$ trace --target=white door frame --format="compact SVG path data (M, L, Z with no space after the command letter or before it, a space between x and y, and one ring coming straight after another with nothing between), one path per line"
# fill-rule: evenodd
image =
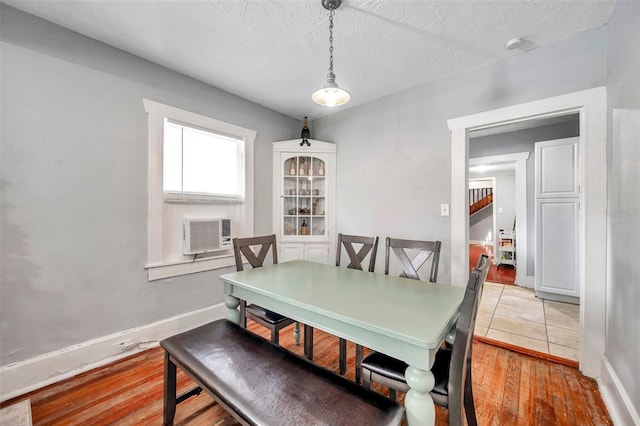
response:
M451 245L451 282L461 285L466 282L468 274L468 225L468 131L476 130L535 119L579 113L580 121L580 180L582 187L581 193L580 258L581 299L580 320L580 369L587 377L600 378L601 360L605 346L606 256L606 173L607 169L606 130L606 87L600 87L447 120L452 136L452 179L451 208L452 222Z
M516 243L517 247L516 266L516 284L526 287L533 287L534 283L532 276L527 277L528 249L527 226L528 228L527 205L527 160L530 156L530 152L515 153L482 157L469 159L469 166L485 165L499 163L515 163L515 190L516 194L515 198L516 224ZM494 253L498 253L497 248L498 241L496 229L496 212L494 208L493 233L494 231Z

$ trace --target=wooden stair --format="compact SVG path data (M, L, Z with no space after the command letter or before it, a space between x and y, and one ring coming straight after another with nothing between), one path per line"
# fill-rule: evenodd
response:
M469 189L469 214L470 216L478 212L484 208L492 204L493 200L492 188L475 188L473 189Z

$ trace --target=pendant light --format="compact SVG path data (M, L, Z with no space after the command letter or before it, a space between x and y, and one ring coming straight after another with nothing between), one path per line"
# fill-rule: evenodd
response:
M313 101L321 105L332 107L346 104L350 99L350 95L348 91L339 87L335 80L335 75L333 72L333 18L336 10L341 4L343 0L321 0L323 7L330 11L329 40L330 46L329 50L330 54L329 70L326 83L321 89L319 89L312 94Z

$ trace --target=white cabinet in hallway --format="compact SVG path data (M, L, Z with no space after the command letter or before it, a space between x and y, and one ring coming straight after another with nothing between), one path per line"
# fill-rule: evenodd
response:
M580 203L580 188L578 178L578 137L540 142L535 144L535 185L536 189L535 214L536 255L535 266L535 290L537 295L544 299L577 302L580 295L579 278L580 247L579 243Z

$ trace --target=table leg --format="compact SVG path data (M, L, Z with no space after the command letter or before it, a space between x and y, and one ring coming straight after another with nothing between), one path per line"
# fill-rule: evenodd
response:
M426 371L409 366L405 373L405 377L410 389L405 397L405 407L407 422L409 426L433 426L435 423L435 408L433 400L430 395L430 391L433 389L435 382L434 376L430 370Z
M225 305L228 309L226 316L226 319L234 323L241 325L241 314L237 308L240 304L240 299L230 295L227 295L225 301Z
M301 333L300 330L300 323L296 321L295 323L293 336L294 334L295 344L296 346L299 345Z

